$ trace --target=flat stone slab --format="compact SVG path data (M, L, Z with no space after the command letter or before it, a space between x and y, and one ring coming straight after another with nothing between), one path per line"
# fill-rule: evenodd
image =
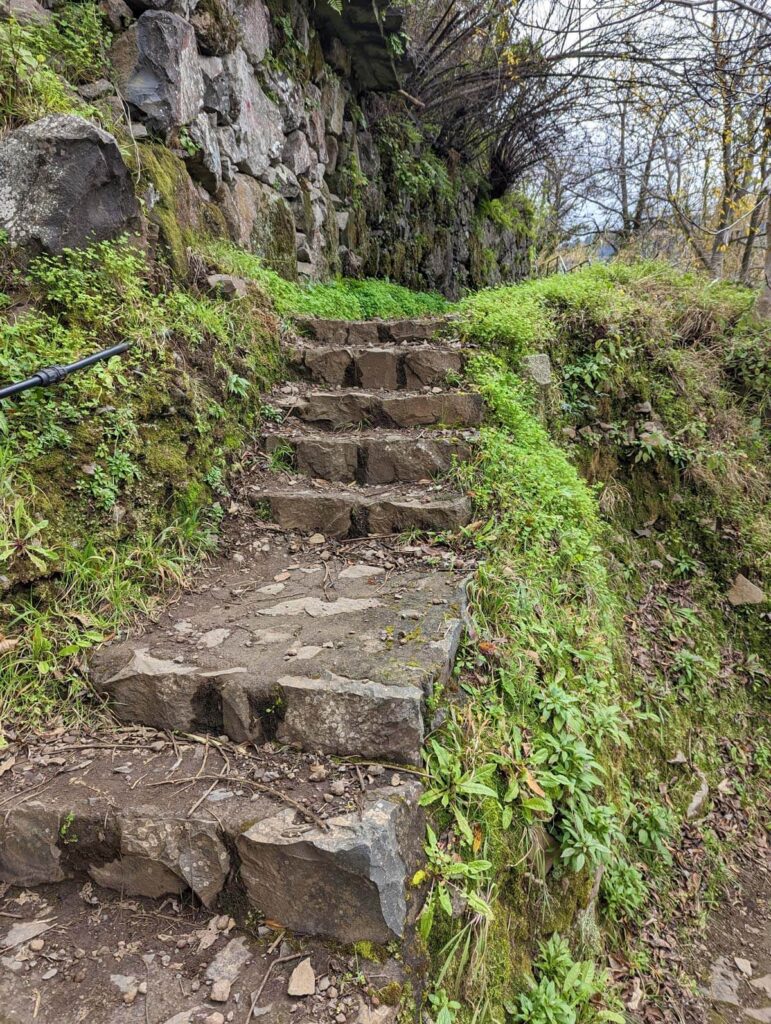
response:
M481 423L484 413L484 403L481 395L471 392L458 392L448 391L438 394L429 392L344 390L336 391L313 391L288 397L280 396L273 402L287 414L328 429L338 430L357 425L397 428L436 425L448 427L474 427Z
M138 721L157 728L223 733L238 742L274 738L315 751L418 764L423 737L423 704L435 684L447 680L463 628L465 583L458 573L420 568L392 573L361 563L334 558L325 562L312 554L290 556L282 539L269 553L257 553L249 566L232 565L213 572L197 593L184 594L155 625L147 625L142 635L108 644L92 657L89 676L97 691L109 697L114 711L122 721Z
M394 431L380 430L334 434L310 429L305 431L280 428L264 435L261 442L268 453L289 452L294 469L304 476L338 482L382 485L393 483L415 483L447 475L454 463L467 461L478 436L475 431Z
M129 896L157 897L193 893L208 909L237 905L239 888L246 892L246 908L291 930L351 942L366 939L381 943L402 935L407 919L405 881L421 848L422 814L418 804L420 786L403 774L395 787L388 776L373 777L319 758L268 749L252 753L224 744L148 741L112 734L93 742L81 737L74 750L27 763L20 757L5 778L0 821L0 882L29 886L81 878Z

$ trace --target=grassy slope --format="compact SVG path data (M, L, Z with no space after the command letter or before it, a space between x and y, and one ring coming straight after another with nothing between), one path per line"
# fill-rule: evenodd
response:
M546 935L567 932L575 955L591 956L601 944L588 915L579 913L595 880L605 937L625 950L630 976L645 969L649 954L637 938L638 925L650 915L662 922L694 901L677 887L697 848L702 906L713 900L731 837L683 823L686 809L705 778L712 788L727 778L743 806L743 826L752 827L769 800L768 716L769 624L763 608L731 609L723 596L737 569L769 588L768 331L752 321L750 292L675 274L659 265L596 269L471 296L466 301L467 335L488 348L469 370L494 412L476 465L462 475L481 512L472 539L487 555L473 602L480 640L466 652L458 682L467 702L447 709L448 725L429 745L430 801L443 810L444 831L433 852L430 902L423 923L447 1006L454 1001L461 1019L504 1020L504 1006L518 1020L593 1019L603 1015L589 961L576 968L566 948L543 947L535 966L529 961ZM534 413L540 403L509 371L525 352L549 349L561 382L547 409L551 438ZM460 923L442 913L464 889L472 899ZM692 851L681 855L680 842L687 836ZM654 410L634 412L648 400Z

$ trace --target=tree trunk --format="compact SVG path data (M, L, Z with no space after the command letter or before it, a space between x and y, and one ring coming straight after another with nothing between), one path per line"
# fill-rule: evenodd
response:
M764 274L762 289L756 305L757 314L762 318L771 321L771 197L768 197L766 207L766 244Z

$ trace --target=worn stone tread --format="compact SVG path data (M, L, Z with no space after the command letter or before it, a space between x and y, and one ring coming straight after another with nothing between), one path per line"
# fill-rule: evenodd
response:
M368 430L334 434L309 428L303 429L276 428L262 436L263 449L268 453L289 452L294 470L305 476L337 482L383 485L396 482L413 483L447 475L454 463L467 461L478 436L477 431L413 430L398 431Z
M456 531L471 521L472 508L470 498L450 490L400 486L363 486L339 484L325 489L298 486L294 480L283 478L278 474L272 479L265 479L252 491L255 504L268 509L272 521L286 530L296 530L306 533L324 532L328 536L336 538L391 535L413 530L432 532Z
M441 393L400 391L366 391L362 389L344 389L329 391L313 389L288 396L280 395L274 399L274 404L287 415L329 429L340 429L359 424L377 427L400 428L434 425L449 427L474 427L481 423L485 411L482 396L474 392L446 391Z
M311 338L322 344L353 345L364 346L411 341L424 342L432 339L442 332L451 327L456 318L450 315L428 318L414 318L391 320L350 321L302 317L295 318L295 322L302 334Z
M342 795L327 804L322 794L330 788L311 781L311 757L274 751L249 756L233 748L180 741L156 749L140 739L115 751L83 743L76 757L64 756L65 771L55 764L17 762L5 780L0 825L0 882L30 886L82 877L121 893L155 898L192 892L207 908L236 904L238 890L244 893L247 908L292 930L349 942L364 938L380 943L402 935L407 921L405 882L420 841L419 785L404 776L400 787L365 782L363 793L356 773L324 763L328 777L344 780ZM270 767L270 785L259 782ZM109 735L100 744L110 746Z
M216 571L201 592L186 594L140 636L107 645L92 659L90 675L95 688L109 697L116 714L124 721L142 721L157 728L223 733L238 741L261 741L271 736L312 750L419 764L423 734L423 704L435 684L447 680L463 627L466 585L458 573L438 570L428 574L421 567L388 575L382 568L336 558L325 562L313 555L291 556L281 543L246 567Z
M371 347L298 345L291 352L293 365L315 382L335 386L356 386L366 389L375 388L417 390L422 387L444 385L452 375L457 376L463 368L464 354L459 346L419 343L411 345L380 345Z

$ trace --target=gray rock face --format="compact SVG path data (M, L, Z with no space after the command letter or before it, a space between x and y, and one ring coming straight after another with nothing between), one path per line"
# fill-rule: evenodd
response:
M232 12L238 26L241 44L246 55L253 64L259 64L265 56L270 42L270 24L267 9L261 0L235 0L232 4Z
M306 422L323 425L328 428L337 429L356 424L382 425L401 428L422 425L440 424L461 427L478 425L482 419L484 408L481 396L473 393L449 392L442 394L403 392L381 394L364 391L345 390L334 392L314 391L299 399L295 397L285 403L289 412Z
M238 169L258 179L264 177L271 164L279 160L284 144L283 124L278 107L262 91L243 50L238 50L224 60L231 84L231 116L239 149Z
M283 149L282 156L282 163L288 167L296 177L306 176L310 170L314 160L307 138L302 131L295 131L287 136Z
M408 811L418 800L418 787L411 784L401 787L397 796L380 799L361 813L332 818L330 830L294 825L292 811L282 811L271 819L259 822L238 838L237 846L241 861L241 876L251 901L269 917L296 931L324 934L345 944L365 935L370 941L383 942L403 936L407 915L405 884L407 867L403 859L404 851L417 846L416 816ZM407 818L412 838L404 836Z
M12 18L20 24L43 24L50 20L52 13L35 0L0 0L0 19L7 19Z
M202 113L197 116L188 129L189 138L195 147L195 151L188 155L186 159L188 171L193 179L197 181L209 192L213 194L217 191L222 182L222 166L216 134L207 114Z
M176 14L160 11L146 11L130 29L115 41L111 53L122 96L145 120L150 130L164 135L173 128L192 123L203 106L203 84L194 30L190 24Z
M384 941L402 934L406 921L405 885L419 855L423 826L418 784L404 781L397 787L377 786L370 777L362 792L355 784L324 787L337 803L323 827L313 815L297 811L285 783L275 781L268 796L246 784L254 764L243 759L225 774L214 792L208 778L214 767L202 745L180 744L176 752L170 745L159 753L138 740L126 763L117 764L111 751L95 751L80 772L60 772L59 766L40 766L37 776L42 785L40 800L24 801L25 780L17 776L3 795L11 798L0 820L0 883L38 885L69 879L88 879L124 894L154 897L191 892L212 910L218 904L236 870L246 886L245 909L267 914L298 931L326 935L341 941ZM207 979L222 986L217 992L227 999L226 982L233 982L250 954L239 937L220 949L207 971ZM308 760L296 757L283 760L302 776L305 792L315 799L322 792L308 777ZM169 784L176 777L185 789Z
M447 474L454 460L465 461L470 457L471 444L477 437L469 431L459 436L450 432L434 431L428 436L383 431L359 432L353 435L339 436L316 432L294 434L282 431L266 435L263 441L268 452L289 446L293 452L294 468L309 478L348 483L356 481L365 484L413 483Z
M57 846L60 821L59 811L35 801L27 804L7 814L0 844L0 879L20 885L58 882L65 877L60 862L61 853Z
M0 228L6 230L11 241L54 254L66 247L81 247L91 242L109 239L140 228L140 213L129 172L113 137L82 118L62 115L50 115L34 123L11 132L0 141Z
M217 56L212 57L201 57L199 61L203 83L203 106L205 111L216 116L218 124L223 125L228 123L231 103L229 84L222 59Z

